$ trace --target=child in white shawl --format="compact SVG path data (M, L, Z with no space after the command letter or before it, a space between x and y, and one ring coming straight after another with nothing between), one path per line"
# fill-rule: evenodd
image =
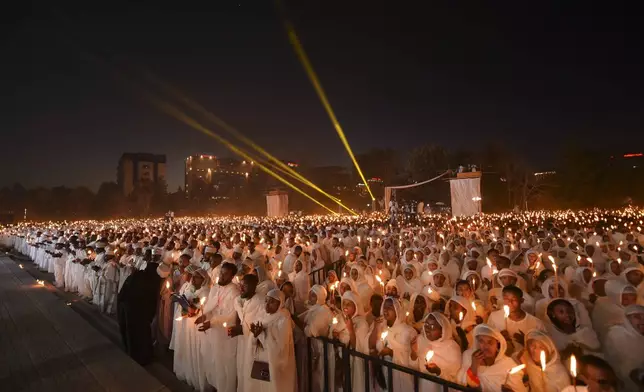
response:
M439 377L445 380L455 382L460 365L461 355L461 351L459 345L453 340L451 323L444 315L438 312L432 312L425 317L422 330L418 337L412 340L411 349L411 360L416 362L418 371ZM425 392L438 392L443 390L441 385L425 380L420 380L420 391ZM429 362L426 360L429 351L434 351Z
M496 392L501 391L504 384L515 392L527 391L522 381L523 374L522 370L510 375L510 370L518 364L505 354L506 348L506 342L500 332L485 324L480 324L473 330L474 343L472 348L465 351L462 356L462 364L457 377L459 383L472 387L479 387L484 392Z
M378 355L396 364L407 367L413 367L410 356L412 340L418 333L410 326L404 322L405 315L398 300L389 297L384 300L381 310L381 313L387 325L386 334L379 339L376 345ZM413 379L411 375L393 371L393 380L387 380L387 383L393 383L393 391L406 391L413 390Z
M529 378L530 392L559 392L570 384L570 377L567 369L562 363L558 352L551 338L544 331L534 330L527 333L525 337L526 344L526 348L521 354L520 361L527 366L525 370ZM545 362L545 369L542 368L541 357L544 352Z

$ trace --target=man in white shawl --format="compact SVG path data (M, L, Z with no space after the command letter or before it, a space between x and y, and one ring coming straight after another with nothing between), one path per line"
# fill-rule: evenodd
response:
M610 327L604 340L604 350L608 361L616 371L617 375L625 385L625 391L641 391L644 387L644 306L640 305L629 305L624 310L624 319L622 324Z
M242 278L240 285L240 296L236 298L234 306L237 313L236 321L233 326L228 327L227 335L231 337L239 336L237 339L237 391L245 391L245 382L248 377L248 369L251 369L254 357L253 346L253 342L254 338L249 330L252 323L263 315L265 303L265 297L257 293L256 290L259 280L256 275L248 274Z
M518 364L505 354L507 344L505 339L499 331L485 324L480 324L473 330L474 342L473 347L465 351L462 356L462 365L457 376L459 383L472 387L479 387L484 392L496 392L501 391L504 384L516 392L527 391L522 380L523 372L519 371L513 374L509 374L511 369Z
M459 345L454 340L452 336L452 327L450 321L444 315L439 312L432 312L425 317L422 330L418 337L412 340L411 347L411 360L416 362L418 371L439 377L445 380L455 382L460 365L461 359L461 353ZM425 392L442 392L442 385L425 380L420 380L420 391Z
M244 383L245 391L251 392L295 392L297 383L296 376L296 365L291 315L284 307L284 294L276 289L269 291L266 297L265 312L250 328L254 338L253 343L254 360L253 367L246 369L248 373L247 378ZM269 372L269 381L259 380L252 377L252 369L256 366L261 366L267 363Z
M570 377L567 369L561 361L559 354L552 340L547 333L539 330L534 330L527 333L525 337L526 343L525 349L519 359L526 367L525 371L528 376L529 380L530 391L537 392L559 392L570 384Z
M232 282L238 270L234 264L226 262L222 264L218 282L212 286L204 306L203 313L195 322L195 324L202 324L198 330L205 333L200 335L203 361L206 365L206 372L207 382L221 392L236 391L237 367L236 359L237 343L236 338L230 338L227 334L227 326L233 324L237 315L235 308L235 299L241 294L238 286Z

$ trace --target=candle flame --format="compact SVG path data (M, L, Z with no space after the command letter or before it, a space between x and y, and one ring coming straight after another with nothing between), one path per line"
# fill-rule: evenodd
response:
M473 302L472 300L471 305L474 311L476 311L476 305L474 301Z
M334 325L338 324L338 320L337 317L333 317L332 324Z
M381 340L384 341L385 341L386 338L388 334L388 331L383 331L381 334Z
M433 291L430 286L427 290L428 294L431 294Z
M546 369L546 355L545 351L542 350L540 354L540 357L541 369L544 373Z
M463 319L463 312L461 312L463 311L459 312L459 321L462 321Z
M555 260L553 256L551 255L549 255L548 258L550 261L550 262L554 264L555 262Z
M577 364L576 357L573 355L571 355L570 360L570 370L571 374L575 379L577 376Z
M511 375L517 373L525 368L526 366L525 364L521 364L521 365L516 366L509 370L511 371L507 372Z
M434 355L434 351L433 350L429 350L426 355L425 358L426 362L428 362L428 364Z
M206 297L202 297L200 300L200 305L201 305L203 306L206 300Z
M505 318L508 318L510 314L510 309L508 305L504 305L503 307L504 315Z
M174 320L176 321L180 321L184 318L183 317L179 317Z
M166 281L166 289L170 289L170 282L168 281Z
M19 264L19 268L22 269L23 269L23 265L21 264Z
M224 329L225 328L227 327L227 323L225 322L222 324Z

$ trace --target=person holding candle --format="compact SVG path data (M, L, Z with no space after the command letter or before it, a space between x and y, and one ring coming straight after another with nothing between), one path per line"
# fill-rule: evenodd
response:
M576 380L573 375L573 385L568 386L561 391L563 392L615 392L619 390L618 379L611 365L602 358L592 355L586 355L579 358L574 370L577 375Z
M559 354L552 340L546 332L539 330L532 330L525 335L526 346L519 357L520 362L526 365L526 370L529 380L530 391L539 392L556 392L560 391L570 384L570 378L567 369L560 360Z
M449 381L456 381L457 372L460 368L461 356L461 351L459 345L454 340L452 334L452 327L447 317L439 312L433 312L426 315L423 321L421 332L415 339L412 339L411 346L410 358L416 364L419 371L433 375ZM442 386L427 380L420 380L420 391L425 392L437 392L442 391ZM427 357L430 352L432 353L428 362Z
M506 350L506 340L498 330L485 324L480 324L473 329L474 341L473 347L465 351L462 356L462 364L457 376L458 382L469 387L480 388L484 392L496 392L509 389L515 392L527 391L522 381L523 371L512 372L513 368L517 366L516 362L504 354Z
M525 343L525 335L528 331L535 330L546 331L545 327L542 321L526 312L522 309L523 297L523 292L520 288L511 285L503 288L503 303L508 307L509 313L506 318L504 308L491 313L487 321L488 325L500 330L507 342L508 350L506 354L510 356L522 350Z
M424 321L426 317L433 309L433 303L426 294L422 292L420 293L415 293L411 296L410 303L409 311L406 312L406 322L411 326L419 333L421 332Z
M237 343L235 338L230 338L227 334L227 328L223 328L223 322L232 325L237 315L234 305L236 299L240 294L240 288L232 282L237 272L237 267L232 262L224 262L221 266L220 276L216 284L212 286L205 302L202 314L193 322L199 326L199 331L204 333L199 334L201 353L204 362L209 364L205 370L207 382L219 391L230 391L235 390L237 377L236 354Z
M304 325L304 332L305 336L310 337L327 336L329 332L329 327L332 323L333 315L326 303L327 295L327 291L322 285L314 285L309 292L308 309L298 317ZM321 357L323 354L323 342L316 339L311 340L312 348L312 366L313 374L310 375L313 383L313 391L318 392L322 390L323 385L323 371L324 361Z
M410 355L412 339L417 336L417 332L410 326L404 322L405 315L401 305L397 299L388 297L383 303L381 311L386 327L387 335L376 342L376 348L378 355L397 364L402 366L411 367L412 363ZM409 375L394 371L393 374L393 380L387 380L387 383L393 383L393 390L398 391L408 391L413 389L413 378Z
M592 317L592 325L599 337L601 341L603 341L610 327L614 325L618 325L622 323L624 319L624 309L628 306L637 303L637 291L633 286L618 279L607 280L605 287L606 296L597 300L594 307Z
M573 306L578 316L577 321L581 326L590 327L592 328L592 323L588 312L584 304L568 295L567 285L561 280L557 281L554 277L549 277L541 286L541 290L544 297L537 302L535 309L535 316L544 322L547 322L546 308L553 299L560 298L566 298ZM555 287L558 282L558 293L555 292Z
M357 292L356 292L360 297L361 302L365 307L364 311L366 312L370 311L369 305L371 297L374 292L372 288L368 283L364 275L365 268L360 265L354 265L350 271L350 277L353 281L355 285Z
M467 299L459 296L454 296L448 300L445 309L445 314L452 324L454 339L459 345L461 347L461 351L464 351L473 344L473 338L472 331L477 324L476 313Z
M293 334L293 324L289 312L283 307L284 301L284 294L279 290L275 289L268 292L265 303L265 312L249 327L254 338L253 343L254 363L268 363L269 381L255 379L251 375L252 368L246 368L247 374L244 384L245 391L260 392L295 392L297 383L297 376ZM230 389L216 389L220 391L235 391L234 387Z

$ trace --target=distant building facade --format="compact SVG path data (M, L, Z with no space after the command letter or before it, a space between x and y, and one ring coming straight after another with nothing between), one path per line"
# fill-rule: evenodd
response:
M166 176L166 156L162 155L145 153L124 153L120 158L117 170L117 182L125 196L129 196L136 188L139 185L145 182L150 182L156 184L160 182L165 182Z
M185 194L188 199L197 199L224 200L237 198L248 185L248 182L257 177L257 171L254 162L250 162L231 158L220 158L210 155L192 155L185 159L185 179L184 184Z

